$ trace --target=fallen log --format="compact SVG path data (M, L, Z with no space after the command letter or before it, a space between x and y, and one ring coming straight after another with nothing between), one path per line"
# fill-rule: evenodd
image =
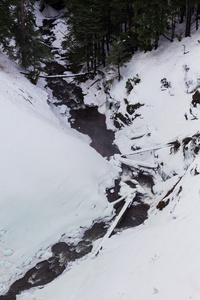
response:
M106 241L111 235L117 225L125 212L132 203L136 195L136 190L133 194L129 195L126 196L126 200L125 203L120 212L115 219L109 228L107 232L103 238L100 244L99 245L92 254L94 258L95 257L99 254L100 251L103 247ZM121 198L120 200L122 200Z

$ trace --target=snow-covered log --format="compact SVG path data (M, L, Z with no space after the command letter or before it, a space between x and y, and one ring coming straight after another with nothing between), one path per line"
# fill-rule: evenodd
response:
M104 245L106 241L111 235L113 231L119 222L123 215L127 209L132 203L134 198L135 198L136 192L136 190L133 194L127 195L125 203L120 212L115 219L111 225L109 229L103 238L100 244L99 245L92 254L93 256L94 257L98 255L100 250L101 250Z

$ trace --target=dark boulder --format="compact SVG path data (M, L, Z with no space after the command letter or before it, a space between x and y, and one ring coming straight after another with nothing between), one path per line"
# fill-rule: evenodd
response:
M192 97L193 98L192 103L194 107L196 107L198 103L199 105L200 103L200 92L197 90Z

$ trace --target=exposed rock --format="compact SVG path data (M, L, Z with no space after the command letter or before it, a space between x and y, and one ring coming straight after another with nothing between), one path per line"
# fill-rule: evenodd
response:
M128 104L126 109L129 114L131 115L139 108L145 104L135 103L137 104Z
M114 114L113 118L114 120L114 124L116 128L120 129L125 125L129 125L133 122L132 121L127 114L123 115L122 113L118 112Z
M200 93L198 90L193 94L192 99L193 99L192 102L193 106L196 107L198 103L199 105L200 103Z
M163 200L159 202L157 206L156 207L157 209L162 210L169 204L170 200L169 198L165 201Z

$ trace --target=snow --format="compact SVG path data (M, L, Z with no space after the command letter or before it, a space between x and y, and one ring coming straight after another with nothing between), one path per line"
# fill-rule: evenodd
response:
M116 234L108 239L94 241L93 253L71 264L62 275L41 289L32 289L17 296L17 300L79 300L103 299L108 300L136 300L200 299L200 243L198 236L200 225L199 213L200 209L200 157L190 149L186 151L181 144L184 138L190 137L199 132L200 124L200 109L191 105L192 95L199 86L200 71L199 64L200 50L197 31L192 37L170 43L166 41L156 50L145 53L138 52L122 71L123 79L118 83L115 79L110 89L110 100L120 104L119 112L126 114L125 97L130 104L145 104L136 110L139 115L130 126L125 126L115 134L115 140L123 156L116 155L108 162L95 152L88 143L62 122L47 103L48 96L45 91L32 85L20 74L18 69L1 54L0 59L0 79L2 83L0 110L0 138L1 142L0 155L0 196L1 201L0 220L0 292L5 292L11 282L27 269L28 264L33 265L35 260L48 255L50 246L57 242L62 234L75 239L80 235L80 227L89 227L95 219L109 218L112 214L112 205L108 204L104 192L111 183L121 162L148 170L155 180L155 184L149 193L150 197L146 201L150 206L147 220L141 225ZM112 118L114 111L106 106L107 98L100 82L93 86L91 81L82 84L86 103L95 103L99 105L99 111L106 113L108 126L112 128ZM125 85L128 79L137 75L141 80L127 96ZM181 148L173 152L168 143L178 140ZM125 198L130 192L124 184L120 191L121 199ZM158 202L169 200L169 204L162 210L157 209ZM170 87L164 88L161 81L165 77ZM93 255L94 251L103 245L97 257ZM58 34L61 25L57 24L54 31ZM137 183L136 189L146 189ZM48 12L50 17L55 12Z
M36 25L40 27L41 26L43 25L43 20L46 19L52 19L57 18L60 14L60 12L59 12L52 7L48 5L45 5L44 9L41 12L41 3L40 1L36 1L34 7L35 7L36 17Z

